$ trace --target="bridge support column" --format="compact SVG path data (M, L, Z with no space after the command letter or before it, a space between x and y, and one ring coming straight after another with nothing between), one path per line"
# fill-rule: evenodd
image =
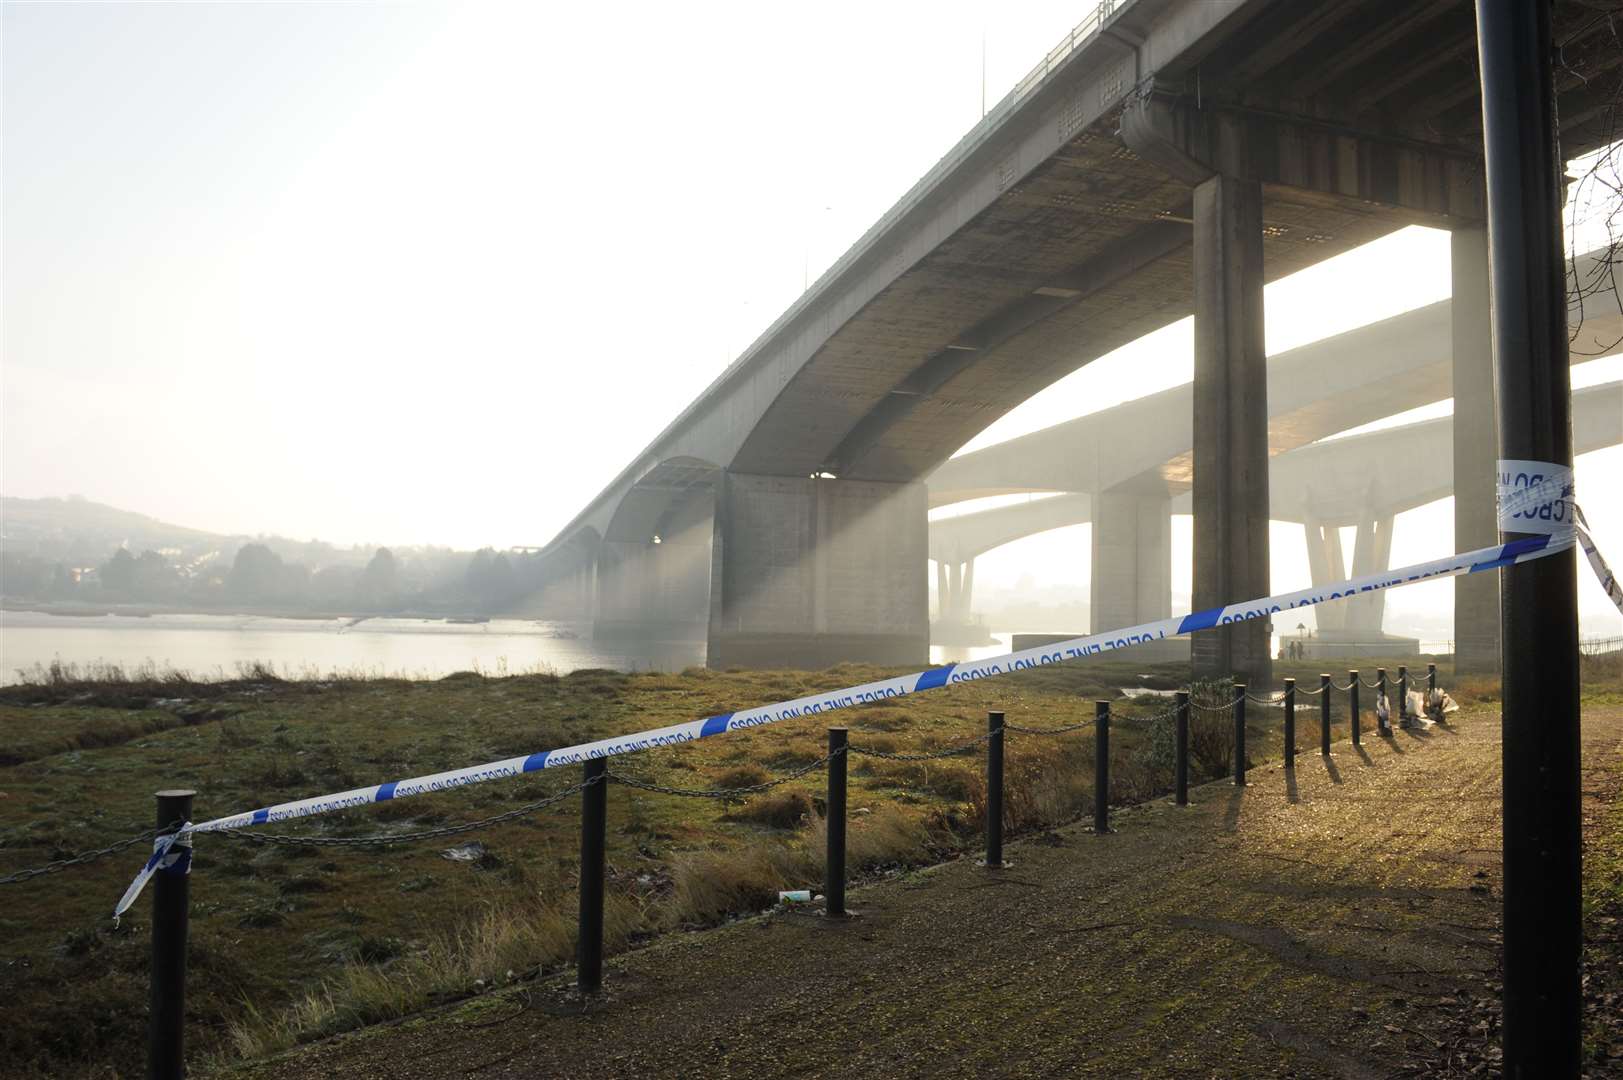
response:
M708 662L711 667L764 667L819 668L848 660L893 665L915 665L927 662L929 643L927 568L927 498L924 484L765 476L726 472L722 477L715 512Z
M1263 258L1260 183L1219 174L1194 187L1194 369L1193 604L1197 611L1269 594L1269 505L1267 383L1263 317ZM1261 686L1270 683L1269 619L1261 618L1196 633L1192 647L1195 672L1207 676L1237 675Z
M595 575L593 637L602 639L703 640L706 635L711 589L711 511L707 500L692 500L667 516L657 527L665 531L644 537L607 539L599 544Z
M1107 492L1095 497L1092 515L1092 539L1090 617L1093 634L1126 627L1170 616L1171 502L1166 496Z
M1487 229L1482 226L1455 229L1451 234L1452 304L1453 455L1455 551L1464 551L1491 545L1499 541L1495 504L1495 470L1498 457L1491 333ZM1480 573L1455 578L1454 645L1456 672L1497 673L1500 663L1499 626L1499 575Z

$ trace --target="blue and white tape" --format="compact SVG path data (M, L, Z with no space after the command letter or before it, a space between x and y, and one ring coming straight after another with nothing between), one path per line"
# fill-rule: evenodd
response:
M1544 557L1574 546L1576 506L1562 516L1568 526L1450 557L1344 580L1329 586L1304 589L964 663L951 663L927 670L659 728L467 767L287 802L192 825L155 841L154 857L118 903L114 917L128 910L170 844L195 834L281 822L407 797L456 788L663 746L671 746L742 729L831 712L849 707L1101 654L1147 642L1269 616L1280 612L1422 581L1487 571ZM1571 481L1550 483L1542 473L1538 482L1522 485L1501 503L1515 513L1531 510L1538 521L1541 505L1557 500L1570 506Z

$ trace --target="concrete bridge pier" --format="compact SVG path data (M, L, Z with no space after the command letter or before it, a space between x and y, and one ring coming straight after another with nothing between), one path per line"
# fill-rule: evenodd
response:
M1218 172L1195 186L1193 202L1194 329L1193 440L1193 608L1198 611L1270 593L1267 375L1263 317L1264 282L1261 183ZM1195 674L1208 677L1241 676L1260 686L1272 682L1268 618L1257 618L1194 634L1192 652Z
M927 497L924 484L835 479L831 477L784 477L725 472L719 480L714 519L708 662L713 668L758 667L819 668L848 660L893 665L922 665L929 659Z
M966 624L970 621L974 581L974 557L960 562L942 561L937 563L937 620L943 623Z
M1090 603L1091 632L1100 633L1170 616L1171 570L1171 499L1163 494L1139 494L1124 492L1104 492L1093 503Z
M600 544L597 557L593 637L604 639L705 640L711 588L711 514L707 500L690 500L661 522L647 537L607 539Z
M1492 362L1487 228L1483 225L1455 228L1451 234L1452 301L1451 308L1452 337L1454 514L1456 552L1470 550L1498 543L1494 474L1498 457L1495 383ZM1500 665L1500 602L1498 573L1480 573L1455 578L1454 642L1456 672L1497 673Z

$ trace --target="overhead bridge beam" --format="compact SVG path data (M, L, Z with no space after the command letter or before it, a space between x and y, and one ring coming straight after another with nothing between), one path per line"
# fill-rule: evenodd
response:
M1130 101L1121 118L1121 137L1134 152L1193 187L1218 174L1296 191L1310 204L1321 199L1328 205L1350 201L1378 204L1410 213L1416 222L1447 228L1484 219L1486 200L1481 153L1449 144L1430 142L1391 132L1354 128L1321 119L1209 101L1201 108L1184 96L1153 88Z

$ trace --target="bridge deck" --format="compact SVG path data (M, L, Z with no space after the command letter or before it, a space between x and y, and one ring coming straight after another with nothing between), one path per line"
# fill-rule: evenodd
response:
M1301 759L1293 798L1278 767L1256 769L1246 790L1217 783L1196 790L1188 811L1161 803L1116 815L1117 834L1100 839L1075 827L1012 846L1013 867L995 878L964 861L853 892L850 903L863 917L846 923L780 916L670 939L611 964L606 1004L587 1015L567 1015L564 995L544 988L511 1020L492 1024L489 1006L477 1014L332 1042L248 1074L262 1079L328 1076L624 1077L931 1076L1384 1076L1425 1065L1427 1075L1449 1075L1445 1052L1478 1064L1493 1041L1468 1029L1491 1016L1499 909L1499 717L1481 709L1423 737L1400 733L1392 744L1366 737L1364 753L1339 743L1328 767L1315 753ZM1585 712L1586 791L1616 800L1623 775L1623 710L1613 704Z

